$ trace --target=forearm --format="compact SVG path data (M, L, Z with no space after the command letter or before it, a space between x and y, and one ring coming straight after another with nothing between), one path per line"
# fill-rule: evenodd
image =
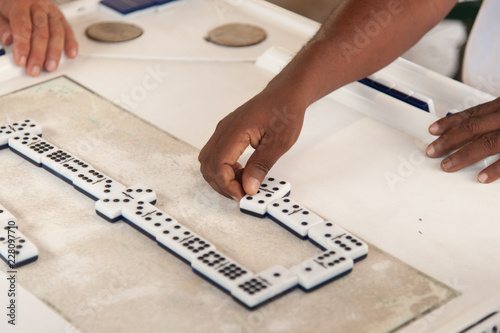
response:
M320 98L344 85L367 76L389 64L413 45L429 30L445 17L455 4L457 0L345 0L342 4L327 20L318 32L287 66L269 83L267 90L287 89L290 95L294 95L294 102L305 108Z

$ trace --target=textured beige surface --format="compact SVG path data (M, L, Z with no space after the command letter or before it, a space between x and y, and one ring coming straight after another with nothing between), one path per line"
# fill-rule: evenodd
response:
M0 202L16 216L21 231L39 247L39 260L19 270L19 283L59 313L76 327L85 332L306 332L390 332L421 315L456 297L458 293L434 281L372 246L368 257L355 265L353 272L313 292L307 293L297 289L254 311L249 311L237 303L228 295L194 273L190 267L123 222L112 224L98 217L94 211L94 202L44 170L33 165L6 149L0 152ZM126 112L68 79L62 77L0 98L0 123L27 118L33 119L42 126L45 139L85 160L96 168L128 186L138 183L148 184L158 193L158 206L178 219L183 224L212 242L221 251L256 273L276 263L289 267L321 252L307 242L301 241L268 219L257 219L240 213L236 202L221 197L207 185L199 174L196 149ZM0 269L6 272L7 266L0 262Z

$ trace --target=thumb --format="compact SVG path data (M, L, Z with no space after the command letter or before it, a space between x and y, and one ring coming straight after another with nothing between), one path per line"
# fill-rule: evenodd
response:
M262 145L261 143L250 157L243 171L242 180L243 188L246 194L253 195L257 193L261 184L270 170L283 153L281 149L277 149L270 145Z

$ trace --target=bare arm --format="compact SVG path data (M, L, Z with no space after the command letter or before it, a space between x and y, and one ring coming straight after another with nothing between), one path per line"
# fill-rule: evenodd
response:
M275 163L296 141L300 133L306 108L312 103L343 85L362 78L386 66L414 44L429 30L447 15L456 3L456 0L370 0L346 0L328 19L315 36L296 56L284 70L272 80L262 92L223 119L218 125L214 133L200 153L199 157L202 173L206 180L221 194L239 200L245 193L254 194L267 173ZM244 169L237 161L248 145L252 146L255 150ZM235 176L242 173L241 183Z

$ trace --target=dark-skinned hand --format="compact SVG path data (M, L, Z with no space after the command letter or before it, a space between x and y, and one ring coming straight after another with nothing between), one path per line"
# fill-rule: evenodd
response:
M205 179L215 190L224 196L239 200L246 194L252 195L256 193L261 183L270 169L281 156L288 151L298 138L302 127L305 108L291 106L289 102L290 96L285 93L270 94L263 92L252 99L227 116L218 123L214 133L199 154L200 168ZM250 144L255 149L244 169L238 161L241 155Z
M452 153L441 162L441 168L445 171L450 172L454 172L490 156L500 153L500 97L490 102L478 105L469 109L463 111L443 118L432 124L429 128L429 132L434 135L438 135L440 137L427 147L427 156L436 158ZM478 173L478 180L482 183L490 183L500 178L500 161L497 161Z

